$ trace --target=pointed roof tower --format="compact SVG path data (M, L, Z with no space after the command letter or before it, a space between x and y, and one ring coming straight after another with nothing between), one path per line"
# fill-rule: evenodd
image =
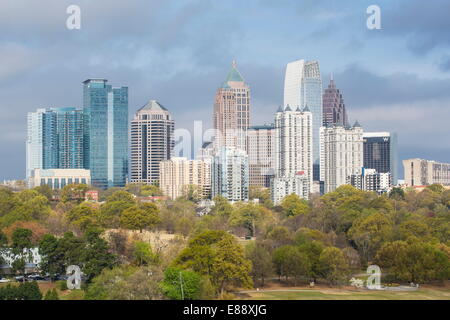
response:
M235 60L233 60L232 65L232 67L227 76L223 84L224 87L228 87L228 82L232 81L235 82L245 82L244 78L242 76L238 70L237 68L237 64Z
M353 126L354 127L361 127L360 122L359 124L358 120L356 120Z
M150 100L147 104L140 108L138 111L168 111L167 109L158 102L155 100Z

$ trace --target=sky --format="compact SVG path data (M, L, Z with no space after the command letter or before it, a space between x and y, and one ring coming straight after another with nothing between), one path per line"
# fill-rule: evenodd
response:
M203 121L203 129L211 128L214 97L216 90L224 80L234 59L252 92L251 109L251 125L273 123L274 113L283 101L284 70L288 62L300 59L319 60L324 87L328 85L331 73L344 97L350 121L358 120L366 131L393 131L398 133L400 159L417 157L450 163L450 18L450 0L369 0L226 0L123 0L1 0L0 8L0 179L24 179L25 173L26 114L39 108L72 106L82 107L82 81L91 78L106 78L114 86L128 86L130 119L136 110L153 98L169 109L176 121L176 127L192 130L194 121ZM81 30L70 30L66 28L67 7L77 4L81 10ZM381 10L381 30L369 30L366 25L368 5L378 5Z

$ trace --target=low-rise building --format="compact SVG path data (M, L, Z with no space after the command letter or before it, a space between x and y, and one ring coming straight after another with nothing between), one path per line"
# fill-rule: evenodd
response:
M31 189L38 186L48 185L52 189L61 189L65 186L69 184L82 184L91 185L91 177L90 170L84 169L34 169L29 180L29 185Z
M411 159L403 160L404 171L404 175L405 183L409 186L424 186L434 184L441 184L445 186L450 186L450 163L442 163L434 161L421 159L415 158L417 159Z

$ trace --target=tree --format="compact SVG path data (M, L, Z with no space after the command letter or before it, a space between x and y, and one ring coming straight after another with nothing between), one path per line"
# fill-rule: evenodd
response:
M39 245L39 253L41 256L41 262L39 266L41 271L50 275L51 279L54 279L57 274L64 272L63 254L58 248L58 239L54 236L50 234L46 234L40 242Z
M117 190L119 191L116 191L111 195L107 198L107 202L126 202L131 204L135 204L135 199L132 194L126 191L121 190Z
M253 242L246 246L246 256L252 263L252 269L251 274L255 283L259 279L261 280L261 284L264 288L265 279L270 276L273 272L274 268L271 255L269 251L262 245L258 242Z
M154 226L160 222L160 219L158 215L159 209L153 204L148 203L145 207L140 208L136 206L131 207L122 212L120 220L122 227L133 230L138 230L142 233L142 229Z
M280 278L285 277L287 281L289 277L294 277L295 283L296 283L298 279L304 278L309 276L311 271L311 263L307 255L303 252L298 249L300 248L290 245L286 245L278 248L273 252L273 262L275 266L276 272Z
M14 286L9 284L5 287L0 287L0 300L42 300L42 294L37 284L34 280L33 282L26 282L22 283L17 286Z
M322 276L328 281L330 285L334 285L339 283L341 281L345 281L349 274L349 266L347 261L342 251L335 247L326 247L320 255L319 262Z
M217 196L213 198L214 203L214 207L212 209L212 213L215 214L229 217L233 211L233 207L232 206L226 198L222 196Z
M57 295L56 289L53 288L53 289L47 291L45 295L43 300L59 300L58 293Z
M147 266L158 262L158 256L152 252L152 249L150 244L145 242L139 241L134 242L134 247L132 255L133 257L133 263L137 266Z
M189 270L184 270L177 268L170 267L165 270L164 275L164 279L161 284L162 291L169 299L174 300L195 300L199 299L200 295L201 285L201 278L199 274L193 271Z
M110 269L115 266L117 261L115 256L111 253L107 243L104 239L100 238L100 232L97 230L89 230L85 235L85 241L86 245L81 255L81 258L83 262L83 266L82 271L86 275L88 283L96 276L101 273L102 269Z
M67 217L70 222L78 227L85 232L89 228L98 225L99 210L91 204L86 202L80 204L72 209L67 213Z
M404 200L405 198L405 194L404 190L400 188L394 187L389 194L389 198L397 200Z
M79 203L85 200L85 194L89 189L89 187L85 184L69 184L65 186L64 186L61 191L61 198L62 202L75 201Z
M271 200L270 189L257 186L250 186L249 191L249 199L251 200L258 199L260 204L269 209L273 207L273 203Z
M25 274L25 265L27 261L31 260L32 253L31 250L33 246L32 240L32 234L31 230L27 229L18 228L13 231L12 237L12 241L11 250L13 254L14 254L16 258L13 262L12 266L15 271L19 271L23 274Z
M281 205L284 214L289 217L291 216L295 216L303 214L307 214L311 211L310 210L308 203L306 200L302 199L297 195L296 194L292 194L287 196L282 200Z

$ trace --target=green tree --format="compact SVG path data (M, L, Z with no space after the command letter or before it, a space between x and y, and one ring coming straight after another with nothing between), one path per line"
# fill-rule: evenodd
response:
M319 262L322 276L328 281L330 285L334 285L346 281L348 276L350 272L349 266L346 258L341 250L335 247L326 247L321 253L319 258Z
M13 261L12 266L15 271L20 271L21 274L25 275L25 265L27 261L31 260L32 253L31 250L33 246L32 239L32 231L28 229L18 228L13 231L12 238L11 251L17 258Z
M298 280L304 278L309 277L311 268L311 263L308 258L308 256L297 247L290 245L286 245L278 248L274 250L273 255L273 263L274 263L276 272L280 278L285 277L287 281L290 277L294 277L295 285Z
M41 262L39 266L41 271L50 275L51 279L54 279L57 274L64 272L63 266L64 266L63 262L64 254L61 250L58 250L58 239L54 236L50 234L46 234L42 239L39 244L39 253L41 256Z
M271 255L269 251L262 245L258 242L253 242L246 246L246 256L252 263L252 267L251 276L253 277L254 281L261 280L261 284L264 288L266 278L273 274L274 268Z
M117 190L119 191L116 191L111 195L107 198L107 202L126 202L131 204L135 204L135 199L132 194L126 191L121 190Z
M166 297L172 300L194 300L199 299L200 295L201 285L201 278L199 274L193 271L189 270L184 270L177 268L170 267L165 270L164 275L164 279L161 284L162 290Z
M222 196L217 196L213 198L214 203L214 207L212 209L212 213L218 215L227 216L227 217L231 215L233 211L233 207L232 206L227 199Z
M85 184L69 184L65 186L64 186L61 191L61 198L62 202L75 201L79 203L83 202L85 198L85 194L89 189L89 187Z
M310 208L308 203L306 200L302 199L297 195L296 194L292 194L287 196L281 201L281 206L285 215L289 217L292 216L302 215L307 214L310 212Z
M57 290L53 288L53 289L48 290L45 295L43 299L44 300L60 300L58 295L56 291Z
M133 230L139 230L141 233L144 228L148 228L154 226L160 222L160 219L158 215L159 209L153 204L148 203L145 207L141 208L134 206L129 208L122 212L120 220L122 227Z
M81 229L81 230L85 231L89 228L98 225L99 211L96 207L89 203L82 203L71 209L67 214L67 217L70 222Z
M133 257L133 263L137 266L146 266L157 263L159 259L157 255L153 252L150 244L142 241L136 241L135 243L134 241L134 246L132 255Z

